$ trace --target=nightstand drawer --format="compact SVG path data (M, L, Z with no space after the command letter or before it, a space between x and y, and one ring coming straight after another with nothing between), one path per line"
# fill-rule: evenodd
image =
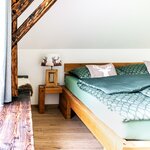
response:
M45 87L45 93L47 94L52 93L50 94L55 94L62 93L62 89L59 85L59 87Z

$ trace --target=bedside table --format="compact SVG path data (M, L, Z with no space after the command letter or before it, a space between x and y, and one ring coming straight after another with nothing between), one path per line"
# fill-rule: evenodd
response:
M60 86L52 87L48 87L44 85L39 85L39 94L38 99L39 113L44 113L45 111L45 94L58 94L62 93L62 87Z

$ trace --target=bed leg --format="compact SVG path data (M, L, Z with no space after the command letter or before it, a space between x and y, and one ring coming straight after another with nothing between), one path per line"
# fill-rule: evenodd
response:
M69 101L67 97L66 96L65 91L64 93L64 90L62 94L60 94L59 107L59 108L63 115L66 119L71 119L71 109Z

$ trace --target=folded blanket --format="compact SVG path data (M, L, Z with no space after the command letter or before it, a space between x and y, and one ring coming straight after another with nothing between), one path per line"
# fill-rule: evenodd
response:
M18 91L20 95L22 93L23 94L27 93L30 94L31 97L33 95L33 91L32 87L30 83L30 79L29 81L28 76L19 76L18 79Z
M107 94L98 88L94 85L91 85L88 83L93 82L89 80L90 82L83 82L87 80L79 80L78 83L79 88L87 92L95 97L101 102L105 105L106 105L109 110L115 112L119 115L121 116L123 122L125 122L135 120L150 120L150 87L146 88L146 86L149 86L150 82L149 77L150 75L148 76L141 76L141 80L144 82L140 81L137 86L136 88L136 81L130 80L129 84L133 86L134 85L137 91L139 91L137 89L142 89L144 85L145 89L138 92L136 92L132 92L135 91L135 89L134 88L129 90L131 92L127 93L127 90L124 94L119 88L120 84L120 82L117 83L119 84L118 86L116 85L117 89L115 92L115 94ZM111 84L113 90L113 85L116 84L117 81L114 83L109 80L108 85L109 85L108 88ZM97 85L99 83L98 80L99 79L94 79ZM138 76L135 76L136 79L139 79ZM144 80L144 77L147 82L147 85L146 82ZM131 79L135 77L129 77ZM126 76L121 76L123 77L118 77L121 78ZM117 94L116 91L119 91ZM128 81L126 80L124 79L124 81ZM143 85L139 85L142 84L144 84ZM112 77L107 77L110 78Z
M78 85L79 84L83 83L94 88L99 89L106 93L107 94L123 93L136 92L140 91L146 88L146 87L150 87L150 75L148 74L139 74L137 75L121 75L108 77L96 78L83 79L78 81Z

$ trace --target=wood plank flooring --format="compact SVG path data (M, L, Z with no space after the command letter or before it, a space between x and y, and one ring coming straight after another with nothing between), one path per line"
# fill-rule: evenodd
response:
M34 106L33 105L32 110L33 126L34 134L35 150L55 150L59 149L64 150L103 150L102 146L101 145L90 132L86 127L79 119L77 116L74 117L70 120L65 120L61 113L60 113L59 109L55 108L46 108L46 110L45 114L40 114L38 113L38 109Z
M30 98L28 97L23 97L23 100L21 97L17 99L10 103L8 103L2 106L0 106L0 150L34 150L33 133L32 124L31 111L31 107Z

